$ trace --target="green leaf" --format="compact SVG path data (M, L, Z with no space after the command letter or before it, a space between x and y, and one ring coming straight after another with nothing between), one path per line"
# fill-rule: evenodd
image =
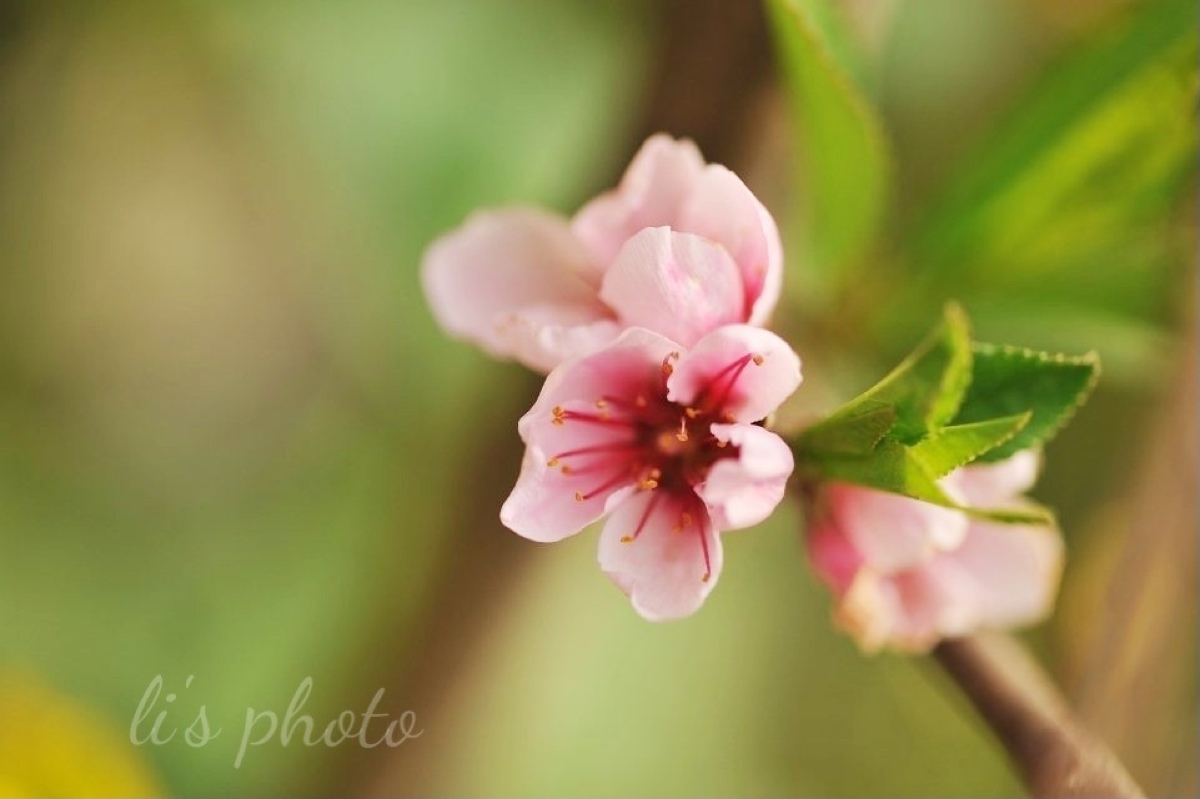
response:
M973 375L969 389L955 419L955 424L966 424L1026 413L1030 414L1030 420L1006 442L982 455L980 459L986 461L1002 460L1020 450L1039 445L1050 439L1084 402L1099 378L1099 362L1094 353L1071 357L1018 348L976 343L973 347Z
M1136 313L1149 284L1160 298L1170 281L1124 257L1164 238L1164 210L1192 189L1187 177L1195 173L1196 120L1194 113L1197 38L1192 0L1163 0L1138 4L1085 45L1046 70L1042 79L963 167L914 236L913 262L959 297L984 296L996 287L1032 296L1079 300L1081 291L1095 307Z
M849 412L842 414L832 423L827 419L803 431L799 437L799 446L809 454L848 455L868 455L892 428L896 420L896 407L890 404L876 401L865 401Z
M885 438L870 455L855 457L826 457L817 462L815 470L820 479L839 481L898 494L965 512L974 517L1006 523L1033 524L1047 524L1053 522L1053 515L1049 510L1033 503L1027 503L1018 508L990 509L963 506L946 494L937 483L934 475L914 449ZM1010 430L1015 423L1009 419Z
M913 445L910 450L913 456L919 460L933 476L939 478L1009 441L1027 425L1033 416L1030 412L985 421L945 427Z
M820 460L818 469L821 479L841 481L899 494L949 507L957 507L937 484L935 479L920 460L914 457L908 448L893 440L885 439L867 456L827 457Z
M971 352L969 324L965 315L956 304L946 306L944 320L908 357L880 382L825 420L818 427L837 426L863 414L866 408L888 405L895 408L896 419L889 436L903 443L913 443L949 422L957 412L971 378Z
M810 261L822 269L837 267L861 254L876 232L885 210L891 173L889 149L881 123L856 82L848 41L826 0L772 0L767 4L781 68L789 90L797 132L801 141L801 183L809 192L804 228L812 251Z

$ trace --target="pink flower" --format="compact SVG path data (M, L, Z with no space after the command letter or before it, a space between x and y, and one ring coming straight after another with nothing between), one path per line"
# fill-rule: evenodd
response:
M645 618L655 620L678 618L696 611L717 581L722 565L721 531L748 527L764 520L781 500L794 463L789 447L777 436L757 424L800 385L800 360L784 341L768 331L738 324L708 333L689 349L650 331L634 327L598 351L567 361L551 372L535 405L518 423L527 450L519 480L500 512L503 523L522 536L541 542L559 541L606 515L599 546L599 564Z
M1062 566L1063 548L1057 529L1049 526L1003 524L971 518L964 513L898 495L846 484L832 483L823 487L815 504L808 539L809 552L818 575L833 589L837 602L834 618L868 651L886 645L905 650L926 650L943 637L961 636L981 627L998 628L1032 623L1046 616L1053 603ZM959 503L984 509L1019 508L1023 502L1020 495L1034 483L1038 468L1038 454L1025 450L999 463L964 467L943 478L940 485Z
M705 164L695 144L660 134L649 138L631 163L618 188L592 200L570 220L539 210L519 208L480 212L432 244L425 255L422 274L426 296L439 323L452 334L472 342L496 357L515 359L544 373L569 356L585 353L613 340L625 327L638 326L656 331L687 347L721 324L765 324L778 298L782 274L782 253L777 229L770 215L740 180L722 165Z

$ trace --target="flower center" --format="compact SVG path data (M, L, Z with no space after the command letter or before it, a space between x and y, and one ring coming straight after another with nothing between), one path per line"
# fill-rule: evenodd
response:
M577 480L576 501L586 501L632 484L639 491L654 491L634 529L621 540L629 543L637 539L659 506L664 494L671 496L679 514L671 529L678 533L693 531L699 537L705 565L704 580L711 578L711 566L704 526L698 521L705 510L693 487L705 481L714 463L738 455L738 448L718 439L711 430L713 424L733 421L724 410L740 377L749 366L763 364L762 356L755 354L742 355L712 375L690 405L684 406L667 400L667 381L680 354L672 351L663 361L661 385L631 397L599 396L589 405L567 408L559 405L552 410L554 425L585 425L596 428L594 443L557 452L546 462L549 467L559 469L565 477Z

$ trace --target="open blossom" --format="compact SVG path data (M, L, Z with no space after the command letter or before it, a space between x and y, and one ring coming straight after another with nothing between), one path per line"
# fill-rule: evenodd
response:
M815 503L808 538L809 551L817 573L834 591L837 601L835 619L869 651L887 645L902 650L925 650L944 637L961 636L981 627L999 628L1032 623L1047 615L1053 603L1062 566L1063 549L1058 530L1049 525L1005 524L973 518L964 513L906 497L847 484L833 483L823 486ZM965 466L942 479L942 488L960 504L987 509L1014 509L1022 506L1021 494L1034 484L1040 459L1034 451L1024 451L996 464Z
M425 292L436 318L447 331L476 344L494 356L514 359L545 373L569 356L583 354L613 340L624 328L638 326L658 332L686 348L717 327L733 323L765 324L778 298L782 273L781 245L774 220L739 178L723 166L705 163L694 143L660 134L649 138L635 157L617 188L590 201L571 220L531 208L498 209L473 214L462 226L436 241L426 252L422 273Z
M757 424L794 391L801 381L799 358L783 340L768 331L743 325L718 328L687 348L650 330L631 328L600 350L569 360L551 372L534 407L520 420L519 431L527 449L520 476L500 515L505 525L521 535L541 543L562 540L607 514L599 545L599 565L630 598L637 612L651 620L678 618L696 611L714 586L722 568L721 531L749 527L765 519L781 500L794 463L790 449L778 436Z

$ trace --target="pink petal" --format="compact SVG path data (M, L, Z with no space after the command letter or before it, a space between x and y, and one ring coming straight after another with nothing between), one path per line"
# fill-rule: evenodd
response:
M518 422L518 429L525 443L559 441L561 433L584 428L554 424L554 408L575 403L596 410L595 401L607 395L632 400L640 394L650 397L661 392L663 359L680 348L678 344L654 332L638 328L625 329L617 339L599 350L567 360L549 374L534 405Z
M715 328L741 320L743 290L737 266L722 247L697 236L674 232L664 227L644 229L629 239L606 275L599 296L612 309L623 324L651 329L687 347Z
M616 321L606 318L597 321L591 310L581 310L578 306L552 305L529 305L516 312L497 315L493 329L513 358L537 372L548 372L568 358L593 352L616 338L623 328Z
M692 141L675 139L658 133L647 140L631 162L618 188L593 199L577 213L572 222L572 230L588 249L595 274L603 274L628 239L645 227L674 226L684 200L704 166L704 160Z
M860 572L838 606L837 620L857 641L864 650L873 651L884 646L910 652L926 651L945 636L962 634L972 627L975 619L973 606L970 602L969 585L965 585L953 568L939 570L932 562L889 576L865 569Z
M722 399L720 408L732 421L749 423L763 419L793 393L801 382L800 359L785 341L769 331L745 325L730 325L716 330L705 336L680 358L667 382L669 400L685 405L700 404L719 395ZM753 359L738 365L747 356Z
M972 525L964 544L952 554L958 566L973 581L976 603L982 624L993 627L1006 627L1031 623L1044 618L1052 609L1061 573L1064 555L1061 537L1056 529L1046 526L1009 525L976 521Z
M500 517L504 525L521 536L537 542L555 542L575 534L605 514L611 504L618 502L627 492L627 486L619 486L585 501L578 501L575 491L585 491L594 484L583 478L564 475L557 469L549 467L547 454L535 445L527 448L516 485L501 508Z
M787 444L776 434L758 426L743 424L715 424L710 427L714 437L738 448L737 457L722 459L712 466L705 482L694 489L707 506L715 528L719 531L749 527L766 519L774 510L784 496L787 481L794 467L793 455Z
M960 636L973 630L979 623L978 608L974 600L974 591L972 583L955 564L953 553L947 553L936 557L916 568L895 575L893 579L898 591L901 606L890 642L896 647L908 650L926 650L942 638Z
M863 565L862 556L844 535L831 514L819 512L809 521L806 542L809 556L817 576L821 579L839 596L846 592Z
M755 325L764 324L769 318L779 297L782 280L782 247L777 228L771 215L739 178L725 167L714 164L706 167L696 182L673 228L701 235L723 245L739 265L745 288L746 303L741 318Z
M510 209L473 214L461 227L435 241L426 252L422 268L423 286L436 319L448 332L476 344L495 357L515 358L530 367L544 372L559 362L574 343L570 329L612 319L610 311L599 301L595 286L586 280L587 255L563 219L535 209ZM546 324L556 328L543 337L537 332ZM584 334L585 344L594 345L593 335Z
M635 610L646 619L654 621L674 619L690 615L700 607L717 582L723 562L721 543L702 505L694 501L688 502L659 490L634 492L614 509L601 534L598 559L601 567L631 599ZM708 568L704 556L704 546L708 549ZM691 516L681 524L685 512Z
M972 507L985 508L1001 508L1011 505L1013 500L1031 488L1035 482L1040 468L1040 452L1033 450L1023 450L1002 461L991 463L976 463L957 470L946 478L946 482L952 484L964 503Z
M969 521L963 513L899 495L842 483L831 483L825 488L830 509L847 538L862 555L869 568L887 574L910 568L930 558L940 549L951 549L965 538Z
M890 579L884 578L872 571L864 569L858 572L835 606L834 617L837 625L850 634L865 652L876 652L895 637L895 629L899 622L900 602L896 587Z
M573 418L559 424L555 410L599 415L603 413L595 402L605 396L629 398L661 391L662 359L678 345L652 332L634 328L626 331L615 342L596 352L568 360L549 373L536 403L518 422L518 431L528 447L520 476L500 515L504 524L521 535L539 541L555 541L576 532L605 513L605 503L635 481L624 446L631 442L633 433L629 426L586 423ZM582 460L561 458L562 454L586 449L590 452Z

